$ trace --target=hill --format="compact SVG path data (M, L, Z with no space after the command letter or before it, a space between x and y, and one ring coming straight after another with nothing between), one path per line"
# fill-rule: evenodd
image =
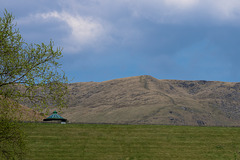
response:
M206 81L202 80L198 81L170 80L160 80L150 76L137 76L135 77L124 78L101 82L82 82L69 84L70 95L69 96L69 108L63 111L62 116L66 117L69 121L74 122L101 123L126 123L149 124L160 124L183 125L207 125L240 126L240 83L211 81Z
M44 115L41 115L39 112L25 106L21 105L20 104L18 111L19 115L20 115L18 119L21 121L42 121L44 119Z
M18 103L11 100L7 99L7 101L3 101L0 95L0 114L5 115L7 116L5 117L4 115L5 119L7 117L14 120L23 121L42 121L44 118L44 116L37 111L34 110L30 108ZM7 102L9 104L8 106L4 105Z

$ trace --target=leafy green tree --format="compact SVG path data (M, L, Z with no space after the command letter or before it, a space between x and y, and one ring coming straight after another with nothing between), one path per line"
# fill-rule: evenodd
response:
M0 159L8 159L6 160L15 159L24 159L27 149L25 140L25 136L26 136L21 128L21 126L17 123L8 119L1 118L0 121Z
M21 159L23 158L25 146L22 133L17 123L19 116L14 116L19 113L20 107L19 103L26 103L36 110L41 110L49 106L62 107L66 105L67 84L67 79L58 60L62 57L62 48L54 47L54 44L52 40L47 45L43 43L39 44L29 44L24 41L19 31L14 22L14 18L12 14L5 10L2 17L0 17L0 159Z

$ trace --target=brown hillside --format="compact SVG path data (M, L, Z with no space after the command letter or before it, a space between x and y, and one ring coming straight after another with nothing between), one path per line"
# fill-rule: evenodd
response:
M21 121L44 121L42 120L46 117L45 116L40 114L39 112L25 106L21 105L20 106L19 111L18 111L20 116L19 117L18 119Z
M32 109L9 99L3 99L0 95L0 117L3 116L4 118L8 118L13 120L22 121L42 121L44 118L45 117L38 112Z
M194 81L172 80L159 80L150 76L139 76L135 77L125 78L101 82L84 82L69 84L70 93L69 100L69 108L65 110L62 115L73 122L82 122L97 123L101 122L110 123L133 123L156 124L192 125L225 125L227 126L240 125L240 83L235 83L211 81Z

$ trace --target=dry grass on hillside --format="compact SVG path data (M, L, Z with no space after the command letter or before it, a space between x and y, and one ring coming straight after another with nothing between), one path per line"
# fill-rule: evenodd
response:
M88 122L127 123L165 124L184 125L240 125L240 83L235 83L211 81L194 81L172 80L159 80L150 76L138 76L136 77L123 78L102 82L84 82L69 84L70 95L69 98L69 108L64 111L63 115L71 121L80 122Z
M14 120L21 121L41 121L43 120L43 116L39 113L28 107L22 105L14 101L8 99L4 99L0 98L0 113L1 113L3 117L4 114L6 119L7 118Z

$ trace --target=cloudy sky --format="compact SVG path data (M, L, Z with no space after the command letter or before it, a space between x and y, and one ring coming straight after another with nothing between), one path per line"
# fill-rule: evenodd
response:
M240 82L240 0L66 0L0 0L0 6L1 16L5 8L14 15L19 29L25 41L33 43L48 43L50 39L54 40L56 46L60 46L64 48L63 52L64 56L62 59L63 68L69 78L73 82L102 81L119 78L143 75L150 75L159 79L198 80L212 80L232 82Z

